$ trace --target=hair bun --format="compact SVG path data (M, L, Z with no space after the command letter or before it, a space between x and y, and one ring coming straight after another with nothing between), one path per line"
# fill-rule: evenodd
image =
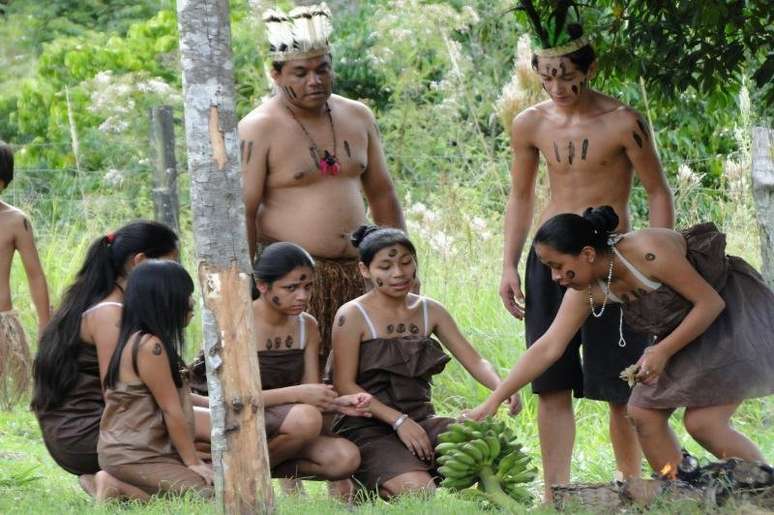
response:
M361 242L370 234L380 229L380 227L375 225L361 225L351 236L350 240L354 247L359 247Z
M588 207L583 214L583 218L589 221L593 225L595 230L598 230L605 234L612 232L616 229L619 223L619 218L612 207L608 205L594 208Z

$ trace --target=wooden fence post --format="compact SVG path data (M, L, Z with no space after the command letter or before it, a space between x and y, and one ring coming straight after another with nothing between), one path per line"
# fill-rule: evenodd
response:
M762 274L770 288L774 289L774 130L761 127L754 127L752 137L752 177L753 195L755 203L761 241L762 269Z
M154 216L156 220L165 224L179 233L179 203L177 191L177 166L175 154L175 141L173 115L172 108L168 106L153 106L150 111L151 146L154 160L153 189Z
M228 515L272 511L272 490L266 441L257 353L255 345L249 274L251 270L248 254L239 160L234 97L234 85L228 0L176 0L185 104L185 120L193 215L200 284L206 308L203 312L206 365L212 424L212 450L217 501Z

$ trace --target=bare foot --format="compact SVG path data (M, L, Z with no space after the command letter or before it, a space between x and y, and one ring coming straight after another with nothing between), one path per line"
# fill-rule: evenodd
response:
M344 480L330 481L328 483L328 492L330 497L344 503L351 505L353 504L356 489L353 481L349 479L342 479Z
M288 495L306 496L306 492L302 480L297 478L280 478L280 484L284 493Z
M98 503L102 503L111 498L118 497L120 494L119 489L116 484L116 480L111 475L104 471L100 471L95 475L96 491L95 499Z
M98 504L112 498L123 498L134 499L143 501L147 501L150 497L147 493L137 487L120 481L105 471L100 471L95 475L96 491L95 498Z
M90 497L94 498L96 495L96 486L95 475L90 474L79 475L78 479L79 483L82 488Z

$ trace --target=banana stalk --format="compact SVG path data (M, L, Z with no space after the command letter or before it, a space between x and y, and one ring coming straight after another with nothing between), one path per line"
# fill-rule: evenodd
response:
M479 472L479 477L483 486L484 493L489 501L510 513L518 513L524 511L524 506L518 503L502 490L500 481L492 470L490 466L483 466Z
M450 425L447 431L438 436L440 442L436 447L440 474L444 476L441 486L457 491L468 497L485 498L491 503L509 512L523 511L525 507L521 503L530 503L533 497L522 485L529 483L534 479L536 468L530 468L530 457L522 451L521 445L515 440L512 432L502 421L496 422L489 419L479 422L467 421ZM476 483L479 488L471 489Z

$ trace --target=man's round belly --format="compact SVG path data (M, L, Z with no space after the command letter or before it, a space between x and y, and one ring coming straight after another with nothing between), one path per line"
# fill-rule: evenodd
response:
M314 256L332 258L357 256L357 251L350 241L350 236L358 227L366 222L365 206L359 192L353 195L348 191L344 191L339 194L316 195L308 191L303 193L303 188L299 188L294 192L289 192L274 196L264 204L257 221L259 238L280 241L289 241L299 244Z

